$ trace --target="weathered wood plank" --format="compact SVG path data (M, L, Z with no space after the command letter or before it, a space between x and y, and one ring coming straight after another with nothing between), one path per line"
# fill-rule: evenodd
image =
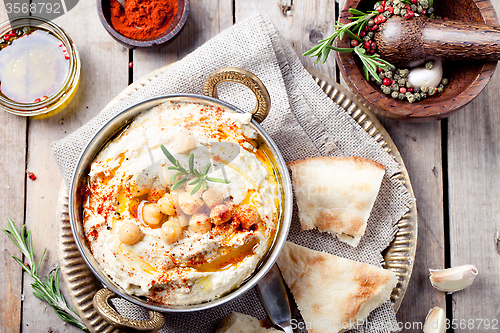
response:
M268 16L285 39L290 42L305 67L312 67L316 59L308 57L303 57L302 54L311 48L320 40L330 35L334 30L333 26L335 19L335 0L289 0L270 1L266 0L256 0L252 1L242 0L235 0L235 14L237 22L253 14L258 13ZM333 55L323 65L314 67L314 69L322 73L335 80L336 76L336 72L335 61Z
M27 119L0 111L0 151L2 151L2 158L0 162L0 203L0 222L1 228L7 228L6 216L10 216L15 223L17 228L20 229L24 221L25 182L26 134ZM21 314L22 274L21 267L10 256L15 256L22 259L22 253L3 232L0 236L0 247L3 253L0 262L1 267L0 274L1 285L0 292L0 324L0 332L19 332L20 328Z
M0 203L0 224L1 228L7 228L6 216L11 216L19 230L24 222L25 183L26 139L26 132L27 122L26 118L15 116L0 110L0 149L2 156L0 163ZM20 332L21 322L22 269L10 256L21 258L21 253L8 237L2 233L0 237L0 247L4 251L0 261L0 279L1 283L0 294L0 324L0 332ZM8 19L3 0L0 0L0 23Z
M36 254L41 254L44 248L47 247L47 255L40 274L45 275L58 266L56 208L61 176L50 149L50 142L66 136L78 128L95 115L116 95L128 85L128 51L111 38L102 26L97 15L95 0L81 0L75 8L55 21L71 36L80 54L82 65L80 86L76 96L68 108L51 118L29 121L28 144L28 169L36 174L37 179L28 183L27 192L26 224L34 235L34 246ZM32 296L31 280L26 277L24 287L25 301L23 309L23 332L45 332L49 331L70 332L80 332L75 328L65 324L54 312L51 307Z
M189 17L183 29L172 43L164 47L160 51L134 50L133 53L134 67L133 71L134 81L154 70L181 59L211 38L223 30L230 27L233 23L233 12L232 0L191 0Z
M404 325L412 325L403 328L403 332L422 332L422 328L412 323L422 323L430 309L435 306L446 307L445 300L445 294L434 289L431 285L428 278L428 268L444 268L445 257L443 198L443 187L441 131L440 122L426 123L409 123L399 122L380 117L379 118L398 148L408 171L416 199L418 218L418 239L416 256L412 276L407 291L397 315L398 321Z
M450 227L451 265L474 264L478 267L479 275L473 285L466 290L453 294L453 318L459 323L474 323L460 332L484 332L489 331L484 325L479 328L480 320L497 320L496 328L500 330L500 267L500 253L498 235L500 231L500 212L498 201L500 194L500 173L498 167L500 160L500 115L499 111L500 99L498 92L500 88L500 74L497 70L487 88L471 103L449 118L448 143L449 159ZM495 10L500 11L500 0L492 0Z

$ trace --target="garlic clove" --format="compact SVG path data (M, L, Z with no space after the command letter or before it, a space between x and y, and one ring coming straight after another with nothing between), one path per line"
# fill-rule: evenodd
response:
M471 285L478 273L477 267L473 265L463 265L447 269L439 270L430 270L430 281L433 286L437 289L441 291L449 292L453 292L461 290Z
M439 307L435 307L431 309L426 317L423 330L424 333L444 333L446 330L446 315L444 309Z
M428 70L424 67L418 67L411 69L408 76L408 80L412 85L414 87L420 87L424 86L433 87L437 87L440 83L442 79L443 74L443 70L441 60L434 60L434 67L430 70Z

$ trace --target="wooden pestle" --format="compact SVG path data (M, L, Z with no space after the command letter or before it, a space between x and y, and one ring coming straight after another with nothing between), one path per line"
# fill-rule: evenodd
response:
M500 26L494 26L481 23L455 21L447 20L438 20L421 17L415 17L407 20L397 16L393 16L380 26L374 37L377 47L377 52L384 59L394 64L404 65L415 60L430 58L437 58L453 60L500 60Z

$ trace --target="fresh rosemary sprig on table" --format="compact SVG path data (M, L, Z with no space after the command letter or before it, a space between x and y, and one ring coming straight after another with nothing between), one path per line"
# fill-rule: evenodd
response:
M189 170L186 170L174 156L168 151L164 144L160 145L162 151L168 159L173 165L168 167L169 170L174 170L178 171L172 178L172 182L179 176L183 177L176 181L173 185L171 189L172 191L179 188L193 178L193 180L187 184L192 185L196 185L190 192L191 195L195 194L202 186L205 190L207 187L207 181L229 184L231 182L225 179L215 178L207 176L211 163L209 163L205 166L201 172L194 168L194 153L190 153L188 162L189 164Z
M320 41L319 44L303 54L305 56L317 57L316 63L320 62L324 63L327 59L331 50L343 53L350 53L354 52L361 60L366 80L369 80L369 75L371 75L375 80L380 81L379 75L377 73L377 68L380 68L386 71L394 67L393 65L381 58L378 54L368 55L362 43L353 48L339 48L333 46L334 40L338 38L341 40L346 35L352 39L362 42L363 40L358 36L370 19L374 17L379 12L375 11L371 11L367 13L362 12L356 9L349 9L349 11L353 16L348 18L354 21L345 25L339 22L333 27L337 28L332 35L327 38Z
M57 315L64 321L81 329L87 333L88 330L80 318L77 312L68 306L66 302L59 286L59 274L60 270L58 267L53 274L52 272L46 277L44 282L38 275L41 264L46 251L45 249L38 263L35 262L31 232L26 230L24 225L19 233L11 219L7 216L8 225L8 229L2 229L7 235L21 251L28 262L25 263L15 256L11 257L34 279L32 286L34 290L33 294L37 297L49 303L54 309Z

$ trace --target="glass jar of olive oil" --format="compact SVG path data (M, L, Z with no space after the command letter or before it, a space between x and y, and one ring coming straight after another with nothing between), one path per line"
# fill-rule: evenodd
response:
M33 116L37 118L44 118L55 114L67 106L75 95L79 82L81 65L78 53L72 41L62 28L51 22L41 18L33 17L20 17L0 24L0 109L21 116Z

